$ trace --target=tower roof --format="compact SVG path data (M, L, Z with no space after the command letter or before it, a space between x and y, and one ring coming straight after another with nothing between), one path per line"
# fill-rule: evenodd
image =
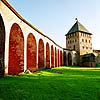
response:
M66 35L69 34L77 32L82 32L87 34L91 34L90 35L92 34L81 24L78 20L76 22L68 32Z

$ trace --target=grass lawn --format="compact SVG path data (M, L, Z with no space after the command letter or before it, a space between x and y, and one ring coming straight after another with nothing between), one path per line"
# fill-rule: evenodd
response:
M7 76L3 78L0 78L0 100L100 100L99 98L100 96L100 68L88 68L64 67L60 67L58 68L48 69L35 72L35 73L28 75L30 74L24 74L21 76Z

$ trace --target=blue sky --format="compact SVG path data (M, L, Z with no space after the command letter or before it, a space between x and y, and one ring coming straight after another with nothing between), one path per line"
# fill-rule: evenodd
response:
M18 12L22 16L29 22L34 26L40 30L42 32L47 35L52 39L58 44L63 47L65 47L66 43L66 40L65 35L76 21L75 20L76 16L78 18L79 22L85 26L88 30L89 32L93 33L93 40L92 38L93 45L93 49L100 49L100 13L100 0L8 0L8 1Z

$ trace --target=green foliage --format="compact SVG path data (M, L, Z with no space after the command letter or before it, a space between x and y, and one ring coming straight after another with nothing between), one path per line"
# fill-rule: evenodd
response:
M88 68L64 67L58 67L60 68L55 68L51 69L41 70L29 75L30 74L24 74L20 76L7 76L3 78L0 78L0 100L98 100L98 99L100 95L100 69L98 68L94 68L90 69Z

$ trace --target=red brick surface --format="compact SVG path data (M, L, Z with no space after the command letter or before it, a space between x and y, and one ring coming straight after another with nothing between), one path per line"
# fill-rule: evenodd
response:
M49 68L50 68L50 52L49 43L47 41L46 46L46 67Z
M62 66L62 51L60 51L60 66Z
M10 32L9 45L9 59L8 70L8 74L17 74L24 71L24 37L20 27L18 24L14 23L11 28Z
M55 67L57 67L57 51L55 46Z
M28 36L27 41L27 69L31 71L36 71L36 65L37 51L36 42L35 38L31 32Z
M51 49L51 68L54 68L54 49L52 44Z
M44 44L42 39L40 39L39 42L38 55L38 67L39 69L43 69L44 67Z
M58 50L58 67L59 65L59 48Z

